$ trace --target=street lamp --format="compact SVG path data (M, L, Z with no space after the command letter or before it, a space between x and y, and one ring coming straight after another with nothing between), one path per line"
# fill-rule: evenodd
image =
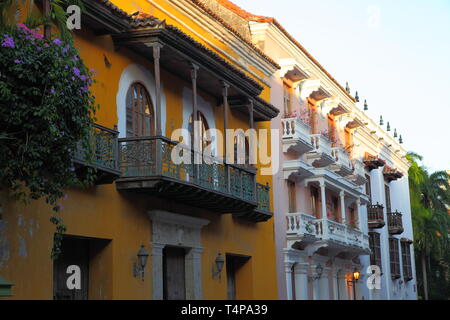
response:
M353 296L355 301L356 299L356 284L358 281L360 277L360 273L356 268L353 273Z

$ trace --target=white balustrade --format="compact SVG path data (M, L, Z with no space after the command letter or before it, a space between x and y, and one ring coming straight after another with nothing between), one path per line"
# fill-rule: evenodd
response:
M335 147L333 148L332 149L332 155L335 160L337 165L342 166L344 166L348 168L352 168L352 164L351 162L349 153L344 150L344 148L340 147Z
M361 248L365 250L369 250L369 237L359 230L353 228L353 227L327 219L316 219L315 217L302 213L291 213L287 215L287 235L291 237L298 237L299 240L305 236L312 236L327 241L331 241L340 245L344 245Z
M283 130L282 139L284 146L284 153L292 147L296 150L301 154L312 150L311 142L309 137L311 128L310 126L304 123L298 118L287 118L282 120L282 126Z
M312 134L310 135L311 141L312 146L313 144L313 152L321 153L325 153L331 155L332 145L331 141L321 134Z
M305 235L316 236L317 234L316 218L310 215L303 213L291 213L286 216L287 220L287 233L297 235Z

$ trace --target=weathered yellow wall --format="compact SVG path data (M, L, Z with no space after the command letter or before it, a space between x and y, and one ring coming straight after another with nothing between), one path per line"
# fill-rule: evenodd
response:
M213 279L212 268L218 252L247 255L252 257L238 282L247 289L242 291L245 298L264 299L277 299L273 219L263 223L251 223L238 220L229 215L222 216L203 210L183 206L143 195L122 194L117 191L115 184L92 187L87 190L67 190L68 199L64 202L61 214L68 229L68 234L112 240L97 259L91 260L89 297L96 299L150 299L152 295L151 256L148 261L145 282L133 277L132 268L140 245L145 244L148 250L151 242L151 224L145 212L157 208L207 219L212 222L202 230L201 243L205 250L202 256L203 295L205 299L226 299L226 267L222 272L221 279ZM54 227L49 221L51 210L43 201L35 201L28 205L20 204L9 198L7 192L3 189L0 200L3 204L3 218L0 222L0 249L6 249L0 256L0 274L16 284L13 288L14 299L52 299L53 285L53 263L50 257ZM97 114L99 124L112 128L117 124L116 96L120 77L124 69L131 64L141 64L153 72L153 66L142 57L125 49L115 51L111 38L107 36L96 37L84 30L76 34L76 43L86 64L97 71L96 82L92 88L97 102L101 107ZM162 79L167 107L166 131L169 137L172 129L182 127L182 103L181 99L183 87L190 87L189 83L162 70ZM137 11L133 4L138 3L142 10L179 27L199 41L203 41L182 25L146 1L118 1L114 4L131 12ZM158 0L157 3L219 47L233 55L232 50L199 27L195 22L181 15L166 1ZM230 127L248 129L248 119L239 113L230 111ZM223 108L214 108L217 129L223 129ZM258 182L272 184L271 176L258 177ZM200 92L202 97L214 104L215 99ZM262 98L268 98L270 90L266 85ZM270 129L269 123L261 123L256 126ZM110 62L110 68L105 65L105 58Z

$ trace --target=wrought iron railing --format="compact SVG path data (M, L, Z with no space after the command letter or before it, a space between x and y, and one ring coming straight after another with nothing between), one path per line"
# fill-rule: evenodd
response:
M90 137L90 146L92 153L86 155L86 149L80 142L77 147L77 148L74 152L73 158L75 162L82 164L94 166L98 169L117 171L119 170L118 161L118 132L114 130L107 128L97 124L94 124Z
M230 164L225 164L221 159L205 156L194 152L188 147L161 136L153 136L151 137L143 137L123 138L119 139L120 167L122 178L130 178L167 177L181 182L199 186L209 190L218 192L251 202L257 202L256 183L255 184L256 172L253 168ZM258 199L261 198L261 207L271 206L265 195L258 186ZM193 161L194 157L201 160L200 164L191 164L199 161Z
M388 220L388 228L390 233L393 234L401 234L403 231L402 215L400 212L396 211L387 214Z
M257 196L258 210L266 212L270 212L271 211L270 206L270 187L268 184L264 185L258 183L256 184L257 192Z

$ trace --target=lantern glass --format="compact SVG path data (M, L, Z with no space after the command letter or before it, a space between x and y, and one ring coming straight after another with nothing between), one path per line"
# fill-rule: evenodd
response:
M146 266L147 260L149 255L147 251L145 249L143 244L138 252L137 256L138 256L139 265L143 268Z
M222 257L220 253L219 253L215 260L216 265L217 269L217 272L220 274L223 268L225 261L223 257Z
M356 270L355 270L353 274L354 279L357 281L360 277L360 272Z

